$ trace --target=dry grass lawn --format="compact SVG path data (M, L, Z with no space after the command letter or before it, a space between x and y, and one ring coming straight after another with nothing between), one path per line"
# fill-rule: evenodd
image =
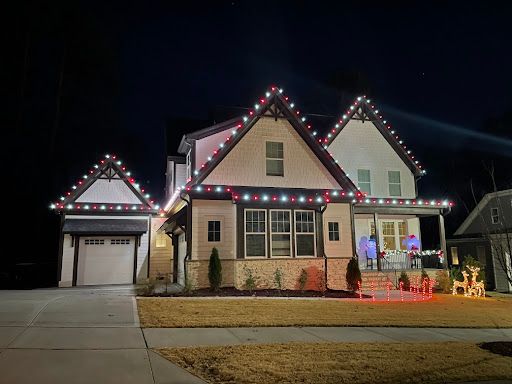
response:
M512 379L512 358L493 354L479 348L473 344L448 342L450 343L347 343L302 343L183 348L162 349L158 351L161 355L211 383L232 383L255 384L278 383L324 384L405 383L440 383L462 381Z
M138 298L139 315L143 327L244 327L267 326L393 326L416 327L468 327L481 328L512 327L512 300L505 298L489 298L481 299L447 295L435 295L431 301L421 302L371 302L324 300L239 299L206 299Z

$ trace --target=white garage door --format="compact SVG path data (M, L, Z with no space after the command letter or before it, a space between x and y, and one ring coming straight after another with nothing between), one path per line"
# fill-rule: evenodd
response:
M94 237L81 237L80 240L77 270L77 285L125 284L129 284L133 283L135 237L131 236L117 236L103 237L98 236Z

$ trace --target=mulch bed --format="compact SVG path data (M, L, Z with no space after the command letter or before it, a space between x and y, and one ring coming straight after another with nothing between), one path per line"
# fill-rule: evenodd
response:
M485 349L495 354L497 354L505 356L512 357L512 342L489 342L480 344L479 345L480 348Z
M186 293L184 292L168 294L170 293L156 293L148 296L177 297L256 297L317 297L340 298L358 298L360 294L349 291L337 290L328 290L324 292L316 291L284 290L271 289L255 290L251 292L246 290L238 290L234 288L222 288L218 291L213 291L207 288ZM372 296L363 295L364 298L368 298Z

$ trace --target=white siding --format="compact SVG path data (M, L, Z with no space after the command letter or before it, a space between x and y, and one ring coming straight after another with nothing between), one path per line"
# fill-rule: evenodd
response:
M74 252L75 248L71 246L72 242L72 236L65 233L63 241L61 273L61 277L59 283L59 287L67 287L72 286L73 274Z
M78 203L86 202L91 203L112 203L141 204L140 200L126 184L123 180L116 180L98 179L86 190L79 197L76 201Z
M178 188L185 185L187 181L186 180L186 164L176 164L176 176L175 174L176 180L176 188Z
M214 150L219 149L219 144L224 143L229 136L231 136L231 132L233 128L228 128L228 129L201 139L196 140L195 155L195 163L196 169L199 169L203 163L206 163L208 156L211 156ZM234 128L238 123L233 123Z
M272 118L262 117L206 178L202 184L278 187L321 189L339 189L340 186L287 120L283 119L276 121ZM284 176L266 176L266 141L283 142L284 152Z
M406 198L416 198L414 175L374 125L370 121L363 122L356 120L350 120L344 128L332 142L328 149L338 161L345 172L349 174L349 178L357 185L357 169L369 169L371 180L371 196L382 197L389 197L388 171L400 171L401 185L401 197Z

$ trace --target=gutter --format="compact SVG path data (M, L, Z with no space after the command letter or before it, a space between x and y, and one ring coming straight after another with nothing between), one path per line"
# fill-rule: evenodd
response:
M324 274L325 284L325 288L328 289L328 278L327 267L328 269L327 257L325 253L325 243L322 249L324 261ZM322 216L322 226L323 224L323 214L327 208L327 204L318 209ZM326 237L325 236L325 233L322 232L322 236Z
M186 254L184 260L184 264L183 268L184 272L184 276L185 288L187 285L188 276L187 269L187 265L186 261L191 259L191 255L189 249L191 245L190 240L191 242L191 240L188 235L189 230L191 226L191 221L190 223L188 219L187 221L187 225L189 228L184 228L180 226L178 227L184 231L185 235L185 240L187 241ZM183 197L185 195L182 191L179 195L180 199L185 202L187 211L187 215L188 217L188 212L191 207L190 203L191 201Z

